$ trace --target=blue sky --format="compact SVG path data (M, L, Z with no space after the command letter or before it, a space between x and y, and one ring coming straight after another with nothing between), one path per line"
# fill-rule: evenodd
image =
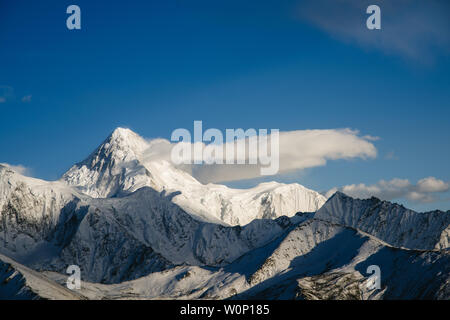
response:
M193 120L202 120L206 128L278 128L283 131L310 129L351 128L380 139L373 142L378 151L377 158L330 161L324 166L293 172L276 177L280 181L297 182L319 191L359 183L370 185L395 178L408 179L412 184L429 176L449 183L450 100L449 19L445 15L450 7L445 1L399 1L394 5L386 1L371 1L382 8L382 31L368 31L365 27L365 2L341 1L342 6L334 8L331 1L207 1L39 1L6 1L0 2L0 162L24 165L34 176L46 179L56 179L74 163L83 159L116 127L125 125L146 138L159 137L168 138L175 128L192 128ZM435 201L424 203L400 198L394 200L419 210L450 209L449 191L436 194ZM82 30L69 31L66 27L66 7L71 4L79 4L82 14ZM256 182L230 183L234 186L248 186Z

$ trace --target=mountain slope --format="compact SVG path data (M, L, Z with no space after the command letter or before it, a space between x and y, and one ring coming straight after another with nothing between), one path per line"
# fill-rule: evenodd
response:
M450 253L446 250L433 251L411 250L395 248L371 236L366 235L354 229L313 218L302 223L288 234L278 246L249 278L249 288L233 298L240 299L395 299L450 299ZM368 288L369 278L368 267L374 265L380 267L381 285L380 290Z
M8 252L12 255L19 255L30 250L35 247L38 242L46 239L58 223L61 213L72 211L83 196L63 183L59 182L49 182L23 176L5 166L0 166L0 241L1 245L0 250L4 252Z
M77 293L70 290L39 273L24 266L0 254L0 300L6 299L21 300L55 299L74 300L85 299L85 297Z
M420 213L407 209L403 206L374 198L366 200L354 199L342 193L336 192L316 214L315 218L354 228L360 230L376 237L396 247L403 247L411 249L434 250L447 249L450 245L450 212L435 211L424 213Z
M198 221L171 202L171 197L157 192L147 186L126 197L106 199L93 199L90 203L87 213L68 244L64 246L58 259L51 262L53 270L61 270L64 264L76 264L80 266L84 275L84 279L96 282L113 283L133 279L152 272L164 270L176 265L199 265L220 266L230 263L240 256L253 249L264 245L276 238L300 219L300 217L284 218L273 220L256 220L244 227L230 227ZM39 269L48 268L49 262L40 264Z
M377 239L363 234L353 229L309 218L265 246L252 250L230 264L222 267L196 266L179 266L134 280L111 285L83 282L81 294L93 299L372 299L450 299L450 253L446 251L425 251L401 249L388 246ZM366 269L371 265L379 266L381 273L381 289L373 289L368 287L370 276ZM63 285L67 276L54 273L46 273L50 277Z

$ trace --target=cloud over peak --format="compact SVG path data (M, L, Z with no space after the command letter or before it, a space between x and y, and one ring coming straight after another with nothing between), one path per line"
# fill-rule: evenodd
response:
M327 129L323 130L302 130L279 132L279 173L316 167L326 165L327 161L343 159L346 160L358 158L363 159L375 158L377 155L377 150L372 141L376 138L369 136L360 136L358 131L349 129ZM203 183L216 182L236 181L257 178L261 176L260 170L261 164L246 164L218 164L182 166L184 170L189 171L192 175ZM150 146L145 154L146 161L158 160L163 159L170 160L170 156L171 150L175 144L163 139L151 141Z

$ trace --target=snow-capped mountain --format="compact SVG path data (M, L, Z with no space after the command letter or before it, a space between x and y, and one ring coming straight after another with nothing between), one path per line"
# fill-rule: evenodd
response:
M254 188L242 190L229 188L223 185L211 184L204 185L186 172L179 169L166 160L146 160L145 154L152 151L152 142L147 141L128 129L118 128L85 160L74 166L61 179L71 186L76 186L81 192L95 198L102 198L115 197L128 194L146 186L150 187L158 191L179 192L172 200L187 212L204 221L215 222L221 221L226 224L233 225L244 225L255 219L272 219L283 215L292 216L297 212L313 212L320 208L326 201L325 197L298 184L285 184L273 182L260 184Z
M60 215L70 210L83 197L74 189L61 182L49 182L24 176L5 166L0 165L0 239L3 251L7 250L14 254L19 254L22 252L27 252L33 248L37 242L46 239L60 220Z
M419 213L408 209L403 206L374 198L363 200L351 198L340 192L336 192L316 214L315 218L354 228L371 235L393 246L398 247L423 250L446 249L450 247L450 214L438 210L424 213Z
M249 190L239 190L211 184L203 185L187 173L162 160L146 161L144 155L152 145L129 130L117 129L88 159L70 169L60 181L49 182L24 176L5 166L0 167L0 298L118 299L127 298L241 299L246 298L281 299L450 299L450 211L418 213L396 204L374 198L365 200L354 199L338 192L324 203L324 197L297 184L266 183ZM74 264L80 266L83 283L82 290L73 294L64 287L66 267ZM381 271L381 289L368 288L367 266L378 265Z

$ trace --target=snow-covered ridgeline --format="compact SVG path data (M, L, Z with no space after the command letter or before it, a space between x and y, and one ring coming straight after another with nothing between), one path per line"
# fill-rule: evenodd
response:
M55 299L74 300L85 299L85 297L75 292L68 289L45 276L40 273L30 269L5 256L0 254L0 300L6 299L23 300L50 299Z
M449 249L450 245L450 211L444 212L438 210L424 213L419 213L397 204L375 198L363 200L351 198L340 192L336 192L316 214L315 218L350 227L363 231L395 247L402 247L410 249L433 250Z
M54 228L60 220L60 214L70 210L83 196L78 194L76 190L59 181L54 182L50 182L23 176L7 167L0 165L0 233L1 249L13 252L23 252L33 247L37 241L41 241L48 237Z

